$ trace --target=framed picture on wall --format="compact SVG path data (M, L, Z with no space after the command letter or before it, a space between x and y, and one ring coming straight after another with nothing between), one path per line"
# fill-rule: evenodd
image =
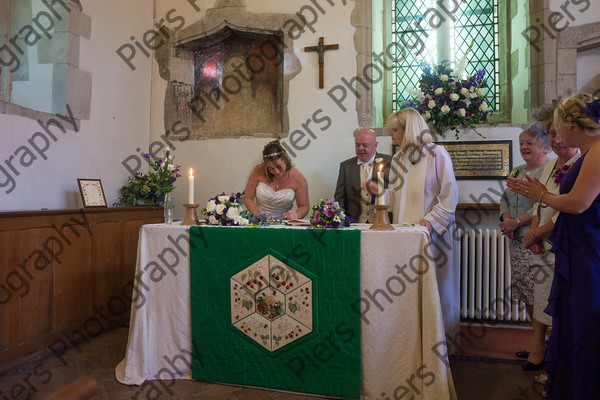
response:
M88 179L78 178L77 180L84 208L92 208L107 207L106 200L101 181L100 179Z

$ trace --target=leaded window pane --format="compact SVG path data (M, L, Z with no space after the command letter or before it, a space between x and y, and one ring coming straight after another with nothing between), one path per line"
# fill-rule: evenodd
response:
M452 11L458 3L459 9L450 15L435 0L395 0L392 24L394 41L404 46L405 50L403 55L396 54L396 59L400 61L394 66L393 81L395 98L393 106L396 111L407 100L411 98L405 88L417 87L422 71L419 64L423 62L434 64L441 61L439 54L441 50L438 46L445 46L451 56L452 65L472 46L466 71L469 75L482 68L486 71L486 81L489 87L487 99L491 110L498 110L499 101L498 20L498 0L475 0L456 2L447 2L447 9ZM439 39L437 28L441 22L440 16L449 23L449 34L443 34ZM451 15L457 21L452 21Z

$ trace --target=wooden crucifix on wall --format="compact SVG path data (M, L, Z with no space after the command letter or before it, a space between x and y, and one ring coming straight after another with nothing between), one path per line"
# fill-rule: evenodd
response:
M319 37L318 46L308 46L304 48L304 52L318 52L319 76L319 88L324 88L324 54L326 50L331 50L339 48L339 44L334 44L324 45L324 37Z

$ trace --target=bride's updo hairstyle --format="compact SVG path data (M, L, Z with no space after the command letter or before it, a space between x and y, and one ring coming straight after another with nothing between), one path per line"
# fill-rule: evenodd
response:
M555 124L562 126L567 120L569 118L582 129L586 130L590 135L590 131L595 131L600 129L600 101L595 96L584 93L572 96L568 98L560 104L559 104L554 113Z
M278 140L274 140L265 145L263 152L263 161L262 163L265 175L271 182L273 175L269 171L266 165L268 161L274 162L280 159L285 163L286 167L286 172L292 169L293 165L290 158L286 151Z

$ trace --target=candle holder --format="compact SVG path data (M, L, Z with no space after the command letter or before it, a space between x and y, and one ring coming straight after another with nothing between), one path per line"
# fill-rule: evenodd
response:
M394 227L390 223L387 209L388 210L390 207L390 205L374 205L375 210L376 208L375 223L368 230L394 230Z
M199 223L199 219L198 221L196 210L199 206L199 204L183 204L183 205L186 209L185 217L181 224L182 225L198 225Z

